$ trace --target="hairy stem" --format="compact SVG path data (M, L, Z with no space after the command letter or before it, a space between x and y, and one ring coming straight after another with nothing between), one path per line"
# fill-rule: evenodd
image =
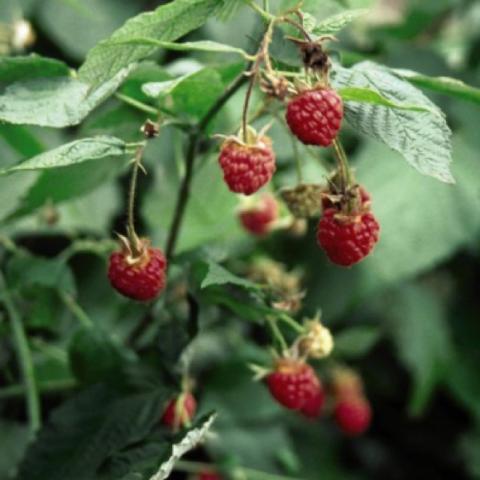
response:
M135 224L134 213L138 172L141 167L141 162L145 146L143 145L138 146L135 154L129 189L127 221L127 230L130 243L134 255L140 255L142 249L137 235L135 229Z
M347 157L345 152L338 138L335 138L332 143L337 161L340 178L340 189L344 195L352 182L352 176Z

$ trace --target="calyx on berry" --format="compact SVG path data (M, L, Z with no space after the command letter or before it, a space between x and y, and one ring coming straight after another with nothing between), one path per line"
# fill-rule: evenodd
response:
M224 174L224 179L227 185L232 192L250 195L254 193L270 181L276 169L275 156L272 146L271 139L265 135L263 131L257 134L253 128L249 127L245 136L242 131L238 136L230 136L225 138L220 150L219 162Z
M370 208L370 198L368 194L357 186L354 190L347 189L346 193L340 193L336 199L334 195L325 197L323 202L326 206L317 228L317 240L319 245L325 252L330 260L334 263L341 266L351 266L362 260L371 252L378 240L380 227ZM350 191L354 192L351 197Z

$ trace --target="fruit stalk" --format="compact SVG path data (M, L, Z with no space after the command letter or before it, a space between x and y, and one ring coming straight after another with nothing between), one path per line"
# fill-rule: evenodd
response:
M142 245L141 247L140 242L135 230L135 222L134 215L136 191L138 172L141 167L141 162L145 146L143 144L137 148L135 154L129 189L127 220L127 232L132 252L135 257L141 255Z
M340 183L339 187L340 187L342 193L345 194L349 186L353 183L353 179L346 154L338 138L335 138L332 143L337 161L339 173Z

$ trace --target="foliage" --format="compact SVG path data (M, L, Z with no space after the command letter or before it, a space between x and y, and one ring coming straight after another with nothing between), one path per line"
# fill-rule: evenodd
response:
M478 344L480 206L478 149L480 10L476 1L436 1L304 0L300 12L294 0L177 0L162 2L115 0L0 0L0 478L24 480L161 480L182 471L196 474L208 464L227 478L269 479L480 478ZM308 147L293 140L284 119L284 104L267 96L268 63L296 88L305 78L297 41L306 38L327 38L331 83L345 102L345 120L340 136L356 177L371 195L373 210L381 226L381 239L372 256L349 270L328 263L315 244L315 220L308 220L306 234L300 236L284 204L278 228L259 240L243 230L237 217L243 201L225 186L217 160L220 140L239 131L249 80L262 76L262 90L254 87L247 121L259 131L267 126L277 158L277 172L268 190L277 192L302 180L323 185L335 164L334 150ZM318 311L336 339L332 357L312 364L326 385L335 365L347 365L359 372L375 415L372 428L363 438L344 439L327 418L311 422L274 404L262 382L252 381L253 371L272 364L271 352L294 342ZM127 183L132 170L138 173L134 213L138 232L166 251L169 263L167 290L155 303L139 304L120 297L108 286L105 263L117 243L114 233L124 234L129 198L134 199ZM159 422L167 402L193 381L200 412L189 426L174 433ZM148 121L160 128L159 136L146 140L139 129ZM293 295L274 282L278 275L294 284ZM28 37L24 19L35 34Z

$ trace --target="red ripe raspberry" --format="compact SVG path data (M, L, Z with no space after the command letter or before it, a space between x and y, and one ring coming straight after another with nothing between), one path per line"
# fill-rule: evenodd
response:
M348 396L342 398L335 404L334 415L336 423L345 434L353 436L359 435L365 432L368 428L371 422L372 415L371 408L367 400L361 396Z
M330 145L336 136L341 124L343 116L343 103L341 98L334 90L327 88L316 88L301 92L290 101L287 106L286 119L289 126L294 135L298 137L300 141L307 145L318 145L326 147Z
M196 400L190 392L186 392L170 400L165 409L162 418L162 423L175 430L188 425L190 423L196 412L197 406Z
M321 387L320 382L314 370L307 364L302 361L293 359L283 358L277 361L276 369L266 377L266 382L271 394L280 404L289 409L296 410L301 410L306 407L305 414L309 413L315 408L315 400Z
M272 195L266 194L261 197L257 204L249 208L242 210L239 214L239 218L244 228L252 234L258 236L262 236L269 232L273 223L278 217L278 203Z
M199 473L196 478L198 480L222 480L222 479L221 475L214 471L207 471L207 470Z
M133 257L131 253L126 249L112 253L110 257L108 271L108 277L112 286L120 293L129 298L140 301L145 301L152 300L164 289L166 281L166 272L167 262L163 253L160 249L148 247L144 240L143 253L137 257Z
M325 393L320 383L320 385L316 392L311 398L306 401L304 405L301 409L301 413L305 416L309 418L316 418L320 416L325 402Z
M340 213L336 208L327 208L323 213L318 225L317 234L317 240L320 247L324 249L330 260L334 263L343 266L350 266L360 261L369 254L378 240L379 236L379 225L374 216L371 212L360 213L356 214L346 214Z
M274 153L272 149L272 142L267 136L261 136L256 138L255 143L247 144L235 139L227 139L221 147L219 162L224 174L224 179L231 191L237 193L241 193L247 195L253 194L270 181L276 169Z

